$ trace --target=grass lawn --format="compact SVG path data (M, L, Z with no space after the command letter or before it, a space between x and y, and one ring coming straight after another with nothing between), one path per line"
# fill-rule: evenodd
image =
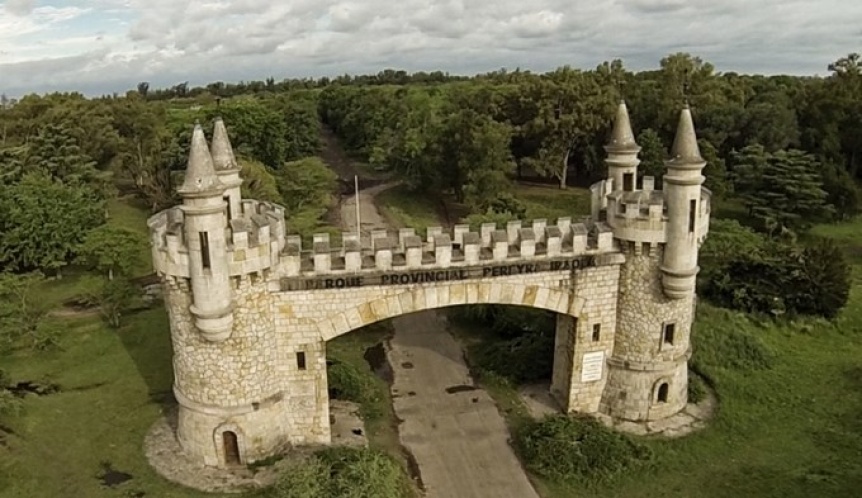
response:
M589 216L591 207L591 194L588 189L571 187L562 190L552 185L542 186L518 184L515 191L515 197L523 203L527 210L526 219L547 219L550 223L560 217L572 217L574 221L585 216Z
M376 203L382 215L393 224L400 227L416 228L417 234L425 235L427 226L441 226L439 215L440 206L438 202L427 197L410 191L405 186L397 186L377 194Z

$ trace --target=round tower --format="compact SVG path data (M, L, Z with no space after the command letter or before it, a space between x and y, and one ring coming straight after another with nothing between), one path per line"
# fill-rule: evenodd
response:
M704 181L702 171L706 164L700 154L690 109L686 106L680 114L677 132L671 152L671 159L665 162L667 171L663 178L668 220L667 227L667 240L662 263L662 282L665 294L672 299L683 299L692 295L695 287L695 279L698 272L699 225L702 185Z
M696 183L678 171L692 171L699 156L689 110L685 109L682 114L671 160L667 162L668 172L664 177L665 191L654 190L654 178L644 176L642 190L628 190L627 179L620 186L614 181L610 192L605 195L606 210L604 214L626 259L620 270L617 316L613 353L607 361L608 368L607 379L600 404L600 411L615 418L646 423L669 417L683 409L687 402L688 369L687 362L691 354L689 338L693 316L693 279L690 287L675 287L668 294L665 280L669 272L686 274L696 257L698 242L705 234L704 229L695 229L691 236L692 245L687 245L690 198L700 202L703 160L698 162ZM628 154L628 164L637 164L629 158L639 150L633 139L627 113L618 111L611 143L607 146L609 175L626 174L636 175L635 166L620 166L622 154ZM694 210L695 224L702 223L700 211ZM708 204L708 194L703 201ZM687 190L680 190L682 183ZM694 254L692 261L689 248Z
M217 342L223 341L230 336L233 325L232 304L225 235L226 229L225 210L226 204L223 198L225 187L218 179L202 127L197 123L193 133L187 170L184 182L177 191L183 199L182 209L184 216L185 237L189 258L189 269L193 301L190 310L195 319L195 325L206 340Z
M621 190L630 192L636 190L637 168L640 162L638 157L641 147L636 143L630 122L628 111L625 102L621 101L618 107L611 136L608 144L604 147L609 156L605 160L608 170L608 178L613 181L612 186L613 191Z
M286 388L288 375L297 375L280 352L274 315L275 297L269 289L276 280L281 251L285 246L284 209L271 203L242 199L240 195L241 178L224 125L217 120L211 149L199 124L194 128L185 180L178 190L184 203L156 214L148 221L151 234L154 270L162 277L166 307L169 315L173 350L174 395L179 405L176 436L184 452L202 465L225 467L246 464L269 456L283 449L291 432L291 407Z

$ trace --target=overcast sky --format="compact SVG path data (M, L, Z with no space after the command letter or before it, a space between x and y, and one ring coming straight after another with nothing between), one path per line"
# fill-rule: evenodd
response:
M545 71L565 64L587 69L618 57L631 70L655 68L664 55L684 50L713 63L720 72L825 74L828 63L851 52L862 52L862 0L284 0L204 0L192 3L181 0L1 0L0 5L0 91L15 96L32 91L77 90L91 95L126 90L145 80L157 88L187 81L193 86L210 82L365 73L375 73L386 68L474 74L506 67Z

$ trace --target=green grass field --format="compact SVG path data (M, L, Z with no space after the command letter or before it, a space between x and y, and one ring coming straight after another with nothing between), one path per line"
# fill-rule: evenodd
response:
M835 321L807 320L779 324L767 323L705 304L700 305L694 341L702 370L714 384L720 400L719 413L709 428L680 440L651 442L657 456L654 466L593 489L573 489L537 480L537 484L544 497L725 497L729 496L822 497L854 497L862 487L862 338L862 266L855 266L854 286L849 304ZM60 393L25 397L23 414L0 421L0 497L212 497L166 482L150 469L142 452L143 437L171 396L171 351L166 313L160 306L131 316L119 330L109 329L96 317L63 318L64 332L59 350L42 353L22 352L0 358L0 365L14 380L58 384ZM384 382L378 381L380 418L367 421L373 445L395 452L399 452ZM379 332L348 334L328 346L346 361L364 366L363 350L380 339ZM862 244L862 218L848 223L816 227L816 234L835 238L852 255ZM733 365L746 351L739 341L740 334L760 341L772 360L770 369L752 370ZM80 290L80 272L70 271L62 280L47 282L44 297L47 304L56 305ZM547 203L545 194L524 193L551 219L578 202L584 191L572 190L570 199ZM515 422L523 413L509 386L492 380L488 388ZM146 216L142 211L119 204L112 206L111 222L140 228ZM98 478L104 463L133 477L115 489L103 487ZM410 214L417 220L437 220L418 207Z

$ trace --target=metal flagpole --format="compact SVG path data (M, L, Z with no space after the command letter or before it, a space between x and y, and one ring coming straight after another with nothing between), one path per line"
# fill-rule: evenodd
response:
M361 249L361 217L359 193L358 184L358 175L354 175L355 185L355 197L356 219L356 228L358 240Z

